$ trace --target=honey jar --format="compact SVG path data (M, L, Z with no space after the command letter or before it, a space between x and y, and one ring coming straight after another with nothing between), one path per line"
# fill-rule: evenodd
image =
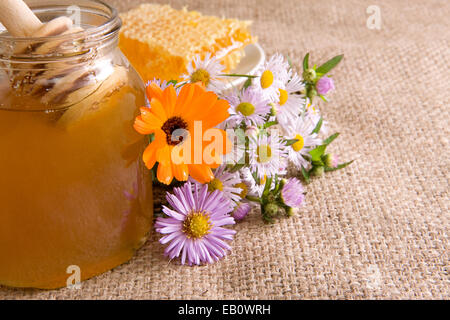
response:
M141 159L147 140L132 128L140 107L146 104L142 80L118 48L118 35L121 23L116 10L99 1L38 1L25 1L41 21L46 22L60 16L75 16L76 26L67 32L39 38L13 37L5 30L0 33L0 276L0 284L15 287L56 288L68 285L74 269L79 273L79 278L83 280L111 269L129 260L135 252L147 239L151 225L153 208L151 178Z

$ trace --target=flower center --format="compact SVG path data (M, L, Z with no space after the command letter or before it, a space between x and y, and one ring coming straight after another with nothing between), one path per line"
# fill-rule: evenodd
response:
M280 93L280 96L279 105L282 106L287 102L288 98L288 93L287 91L283 89L279 89Z
M199 69L192 73L192 74L190 78L191 83L193 83L202 82L207 87L210 82L210 76L209 72L204 69Z
M292 147L296 152L297 152L303 149L304 145L304 141L303 137L299 134L297 134L294 139L299 140L293 144Z
M186 234L188 238L192 238L197 239L202 237L209 233L212 226L210 219L209 214L202 212L191 212L186 218L183 223L183 227L182 231Z
M260 79L261 85L262 88L265 89L269 88L273 83L274 79L274 77L273 73L269 70L265 70L262 74Z
M260 179L260 185L265 185L267 180L267 175L264 175L264 177Z
M233 186L236 188L241 188L242 191L241 192L239 195L243 200L247 195L248 193L248 187L244 182L240 182L242 183L239 183Z
M253 104L247 102L243 102L238 105L236 109L238 111L243 115L249 117L247 116L251 116L255 111L255 108Z
M176 116L170 118L165 122L161 128L165 133L166 135L166 141L168 145L176 145L183 141L184 139L187 135L187 130L188 126L186 122L181 118ZM173 135L175 131L180 129L185 131L183 132L178 132Z
M268 145L261 145L257 147L257 161L261 163L265 163L271 160L272 156L272 151L270 146Z
M311 104L308 104L307 108L305 108L309 111L311 108L313 112L313 114L314 114L318 113L316 112L316 108Z
M223 184L220 179L215 178L210 182L208 184L208 191L210 192L214 192L212 191L218 190L223 191Z

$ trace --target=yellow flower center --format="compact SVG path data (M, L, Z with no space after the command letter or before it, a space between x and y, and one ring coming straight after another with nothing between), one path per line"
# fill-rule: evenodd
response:
M261 145L257 147L257 161L261 163L265 163L271 160L272 156L272 151L269 145Z
M265 176L261 179L260 180L260 185L265 185L267 180L267 175L263 175Z
M293 144L292 147L296 152L297 152L303 149L304 145L304 141L303 137L299 134L297 134L294 139L299 140Z
M187 217L184 222L182 231L185 233L188 238L192 238L197 239L202 237L209 233L212 226L210 222L210 218L208 214L204 212L191 212Z
M287 102L288 98L288 93L287 91L283 89L279 89L280 93L280 96L279 105L282 106Z
M214 192L212 191L218 190L223 191L223 184L220 179L215 178L210 182L208 184L208 191L210 192Z
M203 69L199 69L192 73L192 74L190 78L191 83L193 83L202 82L207 87L210 81L210 76L209 72Z
M253 104L246 102L242 102L244 103L240 103L237 107L236 110L240 112L241 114L245 116L249 116L253 114L255 110L255 108Z
M240 194L238 195L243 199L247 196L248 192L248 187L245 183L241 182L242 183L239 183L233 186L236 188L240 188L242 190Z
M266 70L262 73L260 81L261 85L262 88L265 89L269 88L273 83L274 79L274 75L273 74L270 70Z
M309 109L313 109L312 110L315 115L317 112L315 107L313 106L311 105L313 104L308 104L307 108L306 108L309 112Z

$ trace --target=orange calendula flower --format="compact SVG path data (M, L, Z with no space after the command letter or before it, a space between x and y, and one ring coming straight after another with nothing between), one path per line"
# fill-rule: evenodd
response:
M135 130L144 135L154 134L154 139L144 151L143 160L149 170L158 162L157 175L158 180L165 184L170 184L174 177L180 181L186 181L189 175L201 183L207 183L214 178L211 168L217 168L222 162L221 157L229 150L229 143L225 131L213 128L229 117L229 105L227 101L219 99L215 93L207 91L201 86L197 84L187 84L182 87L178 95L172 85L163 90L153 82L147 88L147 96L150 102L150 107L142 107L140 116L136 117L134 126Z

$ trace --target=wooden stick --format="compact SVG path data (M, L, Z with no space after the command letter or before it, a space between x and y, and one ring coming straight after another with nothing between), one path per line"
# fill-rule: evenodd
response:
M20 0L0 0L0 22L2 23L12 36L19 37L31 37L38 30L42 27L42 23L25 3L24 1Z
M73 69L74 66L69 64L63 65L56 71L60 73L60 77L52 70L48 70L42 74L39 70L37 73L32 70L26 70L16 73L12 82L20 84L19 88L26 94L37 94L42 95L40 100L47 104L58 104L68 100L76 102L85 97L102 88L101 92L105 95L113 89L102 85L106 80L110 79L110 87L114 84L114 88L118 88L122 86L123 79L112 77L119 71L114 71L114 67L111 61L107 61L104 65L98 63L93 65L85 66L80 66L79 69ZM6 28L13 37L29 37L35 38L68 34L84 30L79 27L74 27L71 19L65 16L58 17L44 24L36 16L23 0L0 0L0 21ZM38 41L39 45L35 47L31 46L33 40L28 43L19 43L15 49L16 52L23 52L30 48L36 53L44 54L55 51L60 43L57 38L44 42ZM103 79L97 75L102 71L104 75L105 68L110 68L111 73L105 75L107 77ZM46 90L42 91L50 83L54 83L50 91ZM29 79L34 79L28 83Z

